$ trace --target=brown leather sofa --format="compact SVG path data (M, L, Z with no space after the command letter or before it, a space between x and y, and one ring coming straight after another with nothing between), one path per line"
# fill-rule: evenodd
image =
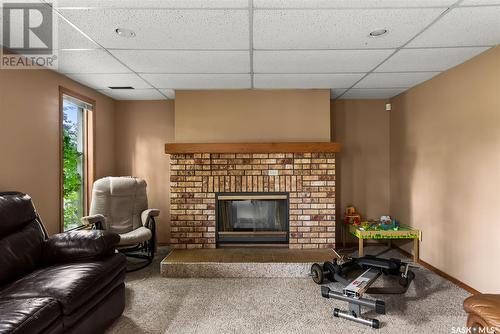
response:
M464 302L464 309L468 314L467 326L473 329L472 333L480 333L479 329L485 329L484 333L500 333L500 295L492 294L479 294L468 297Z
M125 293L124 284L126 260L122 254L115 254L115 247L119 241L119 235L102 231L79 231L57 234L49 237L33 206L31 199L28 195L16 192L0 193L0 333L102 333L123 311L125 303Z

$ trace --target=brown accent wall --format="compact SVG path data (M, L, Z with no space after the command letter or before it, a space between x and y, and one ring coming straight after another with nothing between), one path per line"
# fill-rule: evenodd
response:
M391 114L391 212L404 222L423 230L419 257L429 264L482 292L500 293L500 288L497 283L500 273L497 256L500 252L500 224L497 219L500 215L500 47L496 47L392 99L393 107Z
M30 194L50 234L60 232L59 163L59 85L96 100L96 133L95 174L97 178L113 174L114 170L114 100L55 72L47 70L0 70L0 191L15 190L25 192Z
M131 175L141 177L147 181L149 206L160 209L162 214L156 220L158 227L158 242L167 244L169 240L170 222L169 212L170 208L169 186L170 170L170 157L164 153L164 144L174 140L174 101L116 101L116 109L115 135L116 149L115 155L116 163L115 175Z
M233 90L211 91L176 91L175 142L198 142L202 143L223 142L265 142L274 141L279 142L302 141L330 141L330 90Z
M386 100L336 100L331 102L332 141L342 143L342 150L337 159L337 208L338 218L342 217L343 211L347 205L355 205L364 217L374 219L386 214L390 214L389 209L389 178L389 129L390 113L385 110Z

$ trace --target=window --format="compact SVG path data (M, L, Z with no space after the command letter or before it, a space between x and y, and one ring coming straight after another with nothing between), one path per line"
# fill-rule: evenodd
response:
M60 97L61 107L61 178L62 230L65 231L77 228L81 226L80 218L87 214L88 202L88 193L93 180L91 164L93 160L91 154L93 151L89 144L92 144L92 112L94 108L94 103L90 100L75 96L67 90L61 89Z

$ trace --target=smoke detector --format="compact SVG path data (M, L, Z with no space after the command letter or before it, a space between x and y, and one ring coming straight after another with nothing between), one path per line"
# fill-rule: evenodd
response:
M129 29L120 28L116 28L115 31L116 34L121 37L128 38L132 38L136 36L135 32Z
M372 37L380 37L387 34L388 32L388 30L386 29L379 29L375 30L369 33L369 36Z

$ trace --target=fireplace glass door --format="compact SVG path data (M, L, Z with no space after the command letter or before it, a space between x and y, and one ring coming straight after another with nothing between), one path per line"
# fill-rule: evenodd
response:
M285 193L271 194L267 193L251 194L218 194L217 199L217 240L219 244L230 243L252 244L253 243L288 243L288 195Z

